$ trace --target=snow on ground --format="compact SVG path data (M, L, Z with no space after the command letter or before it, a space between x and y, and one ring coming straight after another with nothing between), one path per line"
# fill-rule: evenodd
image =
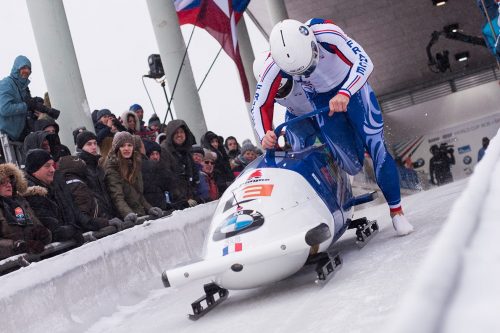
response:
M416 232L406 237L396 237L385 204L359 210L354 216L378 220L381 230L364 248L358 249L355 244L354 231L348 231L331 250L340 252L344 260L343 268L325 285L314 284L315 274L312 267L307 267L288 279L268 286L244 291L230 291L229 299L197 322L187 320L187 313L191 312L190 303L202 295L203 280L178 289L153 289L147 298L132 306L122 306L116 312L97 321L87 332L156 332L160 331L183 332L218 332L225 330L244 332L266 331L281 332L358 332L383 331L414 277L434 238L440 230L450 211L451 206L466 184L467 179L413 195L402 199L407 216L415 226Z

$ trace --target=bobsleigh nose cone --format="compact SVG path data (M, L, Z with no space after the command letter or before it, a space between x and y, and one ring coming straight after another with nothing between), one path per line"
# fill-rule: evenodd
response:
M241 272L243 269L243 265L236 263L231 266L231 270L233 270L235 272Z
M165 288L167 288L171 286L168 278L167 273L165 270L162 274L162 281Z

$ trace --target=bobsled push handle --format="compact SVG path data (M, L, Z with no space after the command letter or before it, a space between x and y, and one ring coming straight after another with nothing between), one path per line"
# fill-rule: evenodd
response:
M327 106L302 115L284 122L276 127L274 131L277 138L278 136L278 139L281 134L282 129L286 126L289 126L293 124L301 121L307 118L310 118L320 114L329 112L329 107ZM273 165L275 165L275 149L267 149L265 158L267 162Z

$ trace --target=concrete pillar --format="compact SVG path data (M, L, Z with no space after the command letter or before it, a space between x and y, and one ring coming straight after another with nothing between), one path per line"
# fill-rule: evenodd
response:
M182 65L182 61L186 47L181 31L176 11L172 0L147 0L147 3L162 62L171 96L181 64L182 68L173 96L173 103L177 117L185 121L195 136L198 142L200 138L207 130L206 122L203 113L199 96L188 57L186 57Z
M72 132L76 127L85 126L90 130L94 131L91 115L82 80L62 0L26 0L30 18L51 102L52 107L62 111L57 121L61 127L59 135L62 143L73 148L74 142Z
M272 25L273 26L279 22L281 21L289 18L288 15L284 0L266 0L266 2L270 17Z
M251 103L253 102L253 98L255 94L256 86L257 83L253 74L253 62L255 58L253 50L251 44L250 39L244 18L243 16L239 21L237 27L238 38L238 42L240 54L245 72L246 77L249 85L250 95L250 103L246 103L247 107L247 113L249 121L253 129L251 113ZM256 144L259 144L259 140L257 135L254 130L254 139Z

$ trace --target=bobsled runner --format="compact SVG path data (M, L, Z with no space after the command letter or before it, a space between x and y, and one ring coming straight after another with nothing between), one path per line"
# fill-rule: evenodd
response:
M196 320L228 297L228 290L248 289L281 280L297 272L306 264L316 264L317 281L325 281L342 265L340 255L330 255L327 249L350 228L356 229L357 243L362 246L378 231L378 224L365 218L353 220L353 206L373 200L374 192L357 197L353 196L349 177L334 161L332 154L326 145L314 145L298 151L289 152L269 150L250 164L224 193L220 199L207 234L201 261L184 266L166 270L162 275L164 287L176 287L200 279L206 279L205 295L191 304L194 314L189 317ZM314 116L325 110L320 110L295 118L278 126L275 130L278 137L284 125L289 126L305 118Z

